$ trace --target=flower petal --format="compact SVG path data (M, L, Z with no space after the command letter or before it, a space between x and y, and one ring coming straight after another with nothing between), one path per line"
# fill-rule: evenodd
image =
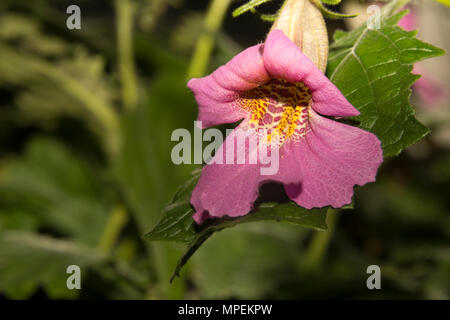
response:
M273 30L268 36L264 44L263 57L265 67L272 78L280 78L292 82L296 82L303 81L311 73L317 69L314 65L301 51L281 30Z
M263 45L259 44L248 48L237 55L226 64L220 67L214 72L211 75L217 82L222 87L232 91L243 92L254 88L268 81L270 78L265 68L262 55Z
M262 45L256 45L245 50L233 58L225 65L220 67L210 75L202 78L191 79L188 83L188 87L193 91L199 107L199 111L198 120L203 122L203 127L207 127L225 123L230 123L238 121L245 117L245 114L240 107L236 105L235 101L239 96L240 93L256 87L270 79L265 69L261 53L262 49Z
M298 142L292 153L301 166L302 180L299 184L290 184L285 186L286 194L299 205L306 208L321 207L330 205L337 208L350 203L352 198L354 185L362 185L375 180L377 170L383 160L380 142L374 134L357 128L321 117L311 110L310 117L311 131L305 136L305 140Z
M226 215L233 217L241 216L250 212L259 193L259 187L264 183L270 181L285 183L295 183L301 180L300 167L292 157L287 157L288 147L282 149L283 154L274 154L273 160L278 163L262 164L259 157L257 164L249 164L249 156L260 153L260 149L265 147L253 140L253 144L249 143L241 144L237 142L245 136L249 139L255 139L255 135L250 135L245 131L240 129L241 123L227 138L216 154L213 160L221 159L222 164L210 163L204 167L200 178L192 194L191 202L196 211L193 219L200 224L210 217L222 217ZM226 152L234 147L233 164L226 164ZM273 166L274 170L271 175L261 174L261 168ZM237 155L246 155L245 164L238 164Z
M259 178L259 169L258 165L225 165L211 164L204 167L200 178L192 194L191 202L197 212L193 217L196 222L200 224L205 220L211 217L221 217L226 215L235 217L244 215L251 211L254 202L258 196Z
M314 110L322 114L332 116L355 116L359 115L359 111L350 104L335 85L319 70L281 30L273 30L268 36L264 45L263 56L264 64L271 77L284 79L290 82L302 82L311 89L313 102L312 106Z

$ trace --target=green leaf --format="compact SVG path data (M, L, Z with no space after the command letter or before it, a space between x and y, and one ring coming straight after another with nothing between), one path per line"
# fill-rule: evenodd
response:
M236 17L242 14L255 8L260 5L268 2L272 0L251 0L249 1L243 5L242 5L233 11L232 16L235 17Z
M87 245L96 245L101 235L98 230L102 230L107 221L110 204L106 201L107 199L105 192L108 188L100 188L98 178L84 160L68 150L64 145L53 139L42 137L37 137L30 140L26 146L23 156L10 159L3 164L0 179L0 191L3 204L8 204L8 209L0 210L0 215L16 216L22 207L22 215L27 214L35 217L40 217L40 227L53 230L58 230L60 234L69 236Z
M171 280L172 281L175 276L179 276L181 269L200 246L213 234L226 228L232 227L242 223L270 220L281 221L293 223L304 227L311 228L316 230L323 231L327 229L325 220L327 209L316 209L308 210L300 207L292 202L287 203L263 203L256 211L241 217L231 219L227 218L223 218L201 230L190 242L187 251L179 261L173 274Z
M7 231L0 234L0 292L5 293L9 297L19 299L27 298L40 286L44 286L47 294L52 298L72 298L78 295L79 291L67 289L66 282L67 277L66 268L71 265L77 265L81 268L101 263L107 259L99 251L78 245L73 242L25 232L19 232Z
M185 242L189 244L186 252L179 261L171 280L178 274L181 269L198 248L214 233L243 223L270 220L289 222L294 224L313 229L323 231L327 229L325 221L327 208L308 210L300 207L293 202L281 203L275 203L269 202L263 203L253 212L241 217L235 218L231 218L227 217L214 220L201 226L197 225L192 218L194 211L190 203L190 199L191 193L197 182L201 170L197 170L189 181L178 190L170 204L166 207L164 216L156 226L145 237L150 240L171 241Z
M193 177L186 182L175 194L170 204L163 211L164 215L157 225L145 237L150 240L152 240L186 242L192 241L196 236L195 223L192 218L194 211L190 204L190 196L192 191L196 184L200 174L200 170L198 170L193 173Z
M366 24L351 32L347 33L340 31L330 49L327 74L330 79L341 91L346 97L362 114L354 119L360 120L360 127L374 133L381 141L385 157L393 156L398 154L407 147L418 141L428 133L428 129L414 118L414 109L409 105L410 87L419 76L411 74L412 64L423 59L442 55L445 51L414 38L416 32L408 32L395 25L407 11L393 15L390 14L398 2L393 2L382 11L380 29L369 29Z
M348 33L342 30L338 29L334 32L333 37L334 41L336 41L340 38L346 35Z

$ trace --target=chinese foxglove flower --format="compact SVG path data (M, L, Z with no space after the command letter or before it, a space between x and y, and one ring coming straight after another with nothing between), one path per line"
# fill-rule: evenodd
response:
M210 163L204 167L200 178L192 194L191 202L196 211L194 218L199 224L209 217L241 216L250 212L259 192L260 185L272 180L283 184L287 195L300 206L307 208L330 206L339 207L351 203L354 185L362 185L375 180L376 172L382 161L382 152L378 138L373 134L355 127L323 117L349 117L359 115L359 111L352 106L341 93L281 30L272 30L263 44L256 45L245 50L210 75L203 78L190 80L187 85L194 93L199 109L198 119L206 127L243 120L227 138L221 148L227 148L227 143L246 133L264 129L267 133L267 141L279 150L279 170L273 175L262 175L260 171L262 164ZM254 153L251 146L245 145L239 152ZM224 155L219 149L215 157ZM261 148L263 144L257 144L253 149Z

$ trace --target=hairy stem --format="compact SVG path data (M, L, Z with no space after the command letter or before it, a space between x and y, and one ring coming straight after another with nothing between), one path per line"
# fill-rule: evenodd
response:
M204 75L214 46L215 34L221 25L231 1L232 0L212 0L209 7L207 14L204 21L204 30L197 42L195 50L188 69L188 78L196 77L200 77Z
M135 12L135 4L130 0L115 0L116 17L117 39L120 78L122 87L122 96L124 108L128 110L135 107L137 100L137 85L134 60L133 47L133 20Z
M115 206L111 212L104 230L99 242L98 246L99 250L107 254L109 254L116 243L121 231L126 224L128 220L128 216L126 211L124 207L120 206Z
M332 236L334 228L336 224L338 216L338 210L330 208L327 213L327 221L328 231L319 231L315 232L312 239L307 252L306 259L306 266L307 270L313 270L320 266L322 262Z
M412 0L395 0L384 6L383 10L385 14L390 15L394 13L396 11L402 8L410 2Z

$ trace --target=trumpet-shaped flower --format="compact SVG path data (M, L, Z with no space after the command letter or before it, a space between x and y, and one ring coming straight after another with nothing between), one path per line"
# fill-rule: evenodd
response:
M279 151L279 167L276 173L269 175L260 174L261 163L235 163L229 164L224 161L214 161L204 167L200 178L192 194L191 202L196 211L194 218L198 224L211 217L241 216L250 212L259 193L259 188L264 182L274 181L283 184L288 197L304 208L331 206L338 207L351 203L354 185L362 185L375 180L376 172L382 161L382 152L378 138L374 134L329 118L334 117L349 117L359 115L359 111L352 106L342 94L281 30L273 30L264 43L248 48L208 76L190 80L187 85L194 93L199 109L198 119L206 127L243 120L227 138L215 157L222 157L229 145L244 134L256 135L262 128L267 134L266 144ZM238 152L255 153L257 149L266 148L265 143L248 144L236 148Z

